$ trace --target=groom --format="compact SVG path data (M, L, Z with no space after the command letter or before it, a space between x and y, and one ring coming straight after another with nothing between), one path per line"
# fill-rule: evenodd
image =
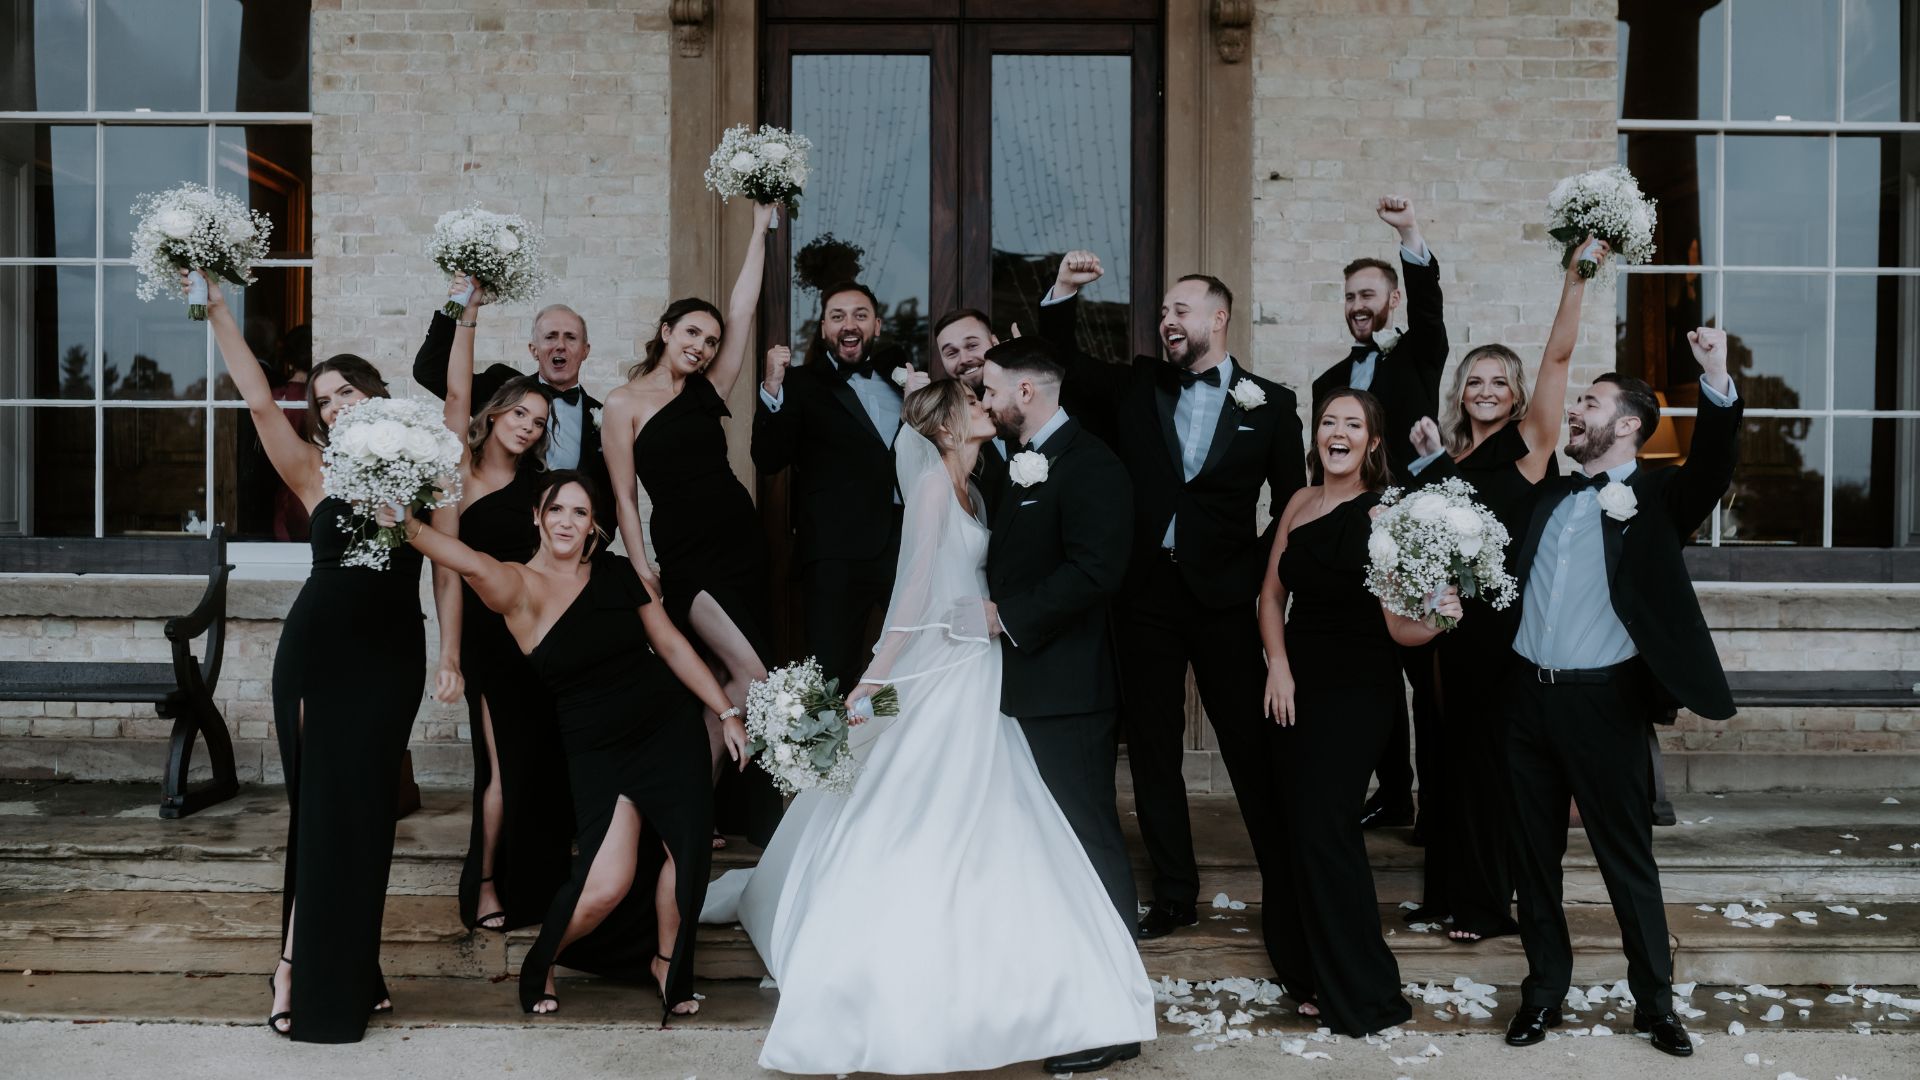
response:
M1043 779L1079 839L1126 927L1136 918L1135 887L1116 809L1117 678L1108 605L1121 588L1130 551L1131 491L1124 467L1109 449L1058 406L1064 367L1054 349L1036 338L1019 338L997 344L986 353L983 402L1010 450L1006 485L999 495L988 552L988 630L1003 639L1002 711L1019 721ZM1139 1055L1138 1043L1067 1054L1044 1062L1048 1073L1093 1071Z

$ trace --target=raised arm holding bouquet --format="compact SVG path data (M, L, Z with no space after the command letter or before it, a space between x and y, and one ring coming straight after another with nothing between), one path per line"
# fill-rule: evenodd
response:
M178 275L185 271L189 319L208 319L209 300L207 272L241 288L253 283L252 264L266 255L271 223L263 214L248 209L237 197L192 183L186 183L157 194L141 194L131 209L138 220L132 236L132 260L141 277L136 293L144 302L175 293Z
M447 212L438 219L426 251L440 269L451 275L468 275L489 293L489 302L531 300L552 282L550 276L541 268L538 257L542 242L539 231L522 216L489 212L476 203L466 208ZM443 310L449 317L460 319L472 293L450 297Z
M1560 180L1549 197L1548 233L1561 252L1561 266L1565 269L1578 253L1577 269L1581 277L1611 283L1620 264L1635 265L1649 263L1655 251L1653 236L1657 217L1655 201L1644 195L1632 174L1624 166L1616 165ZM1596 240L1605 241L1615 258L1610 262L1595 244Z
M813 144L804 136L765 124L755 131L743 124L728 129L711 157L704 178L707 187L727 200L735 196L746 196L754 202L781 206L789 216L799 216L799 198L809 175L808 154ZM767 227L778 228L777 215Z

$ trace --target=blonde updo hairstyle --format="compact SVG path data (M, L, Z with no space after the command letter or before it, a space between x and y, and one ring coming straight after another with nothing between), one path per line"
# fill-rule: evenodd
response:
M971 406L966 385L958 379L944 379L933 382L907 396L902 407L902 419L944 453L958 450L965 442L969 424Z

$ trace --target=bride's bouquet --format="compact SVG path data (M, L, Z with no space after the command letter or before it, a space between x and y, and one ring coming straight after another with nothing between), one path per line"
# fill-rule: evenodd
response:
M490 212L476 203L466 208L447 212L438 218L426 252L441 270L449 274L466 274L478 279L496 300L517 301L534 299L552 280L538 262L541 236L535 227L519 215ZM471 294L448 300L442 311L450 317L459 319Z
M141 275L136 294L145 302L165 295L177 295L179 270L204 270L242 288L254 282L250 267L266 255L271 223L265 215L248 209L237 197L188 182L159 193L141 194L130 209L137 222L132 235L132 262ZM195 321L207 319L208 283L197 271L190 277L188 316Z
M344 527L355 536L342 562L346 565L386 569L391 551L406 542L403 525L380 526L360 508L399 505L411 512L454 505L462 496L459 465L463 448L459 439L446 427L437 402L374 397L341 411L330 431L322 465L324 492L356 506L356 514Z
M1504 565L1510 534L1490 510L1474 501L1474 489L1463 478L1449 478L1408 496L1396 488L1387 490L1380 503L1387 509L1372 521L1366 586L1390 612L1411 619L1423 619L1430 613L1429 597L1454 583L1463 598L1481 597L1497 610L1503 610L1515 600L1517 584ZM1455 620L1436 615L1439 627L1451 630Z
M798 200L808 178L808 154L813 145L807 137L765 124L756 133L743 124L726 129L719 145L711 156L704 178L707 188L722 196L723 201L741 194L758 203L782 205L789 216L799 216Z
M746 729L750 740L748 748L784 795L814 789L837 793L850 793L861 769L849 745L849 716L836 681L825 679L816 659L810 658L771 671L765 680L751 683L748 691ZM898 715L898 692L889 685L873 695L870 701L873 715L883 717Z
M1548 232L1561 251L1560 265L1564 269L1575 256L1580 243L1589 233L1611 246L1614 257L1607 262L1601 282L1608 283L1616 276L1618 264L1639 265L1650 261L1655 251L1653 236L1657 217L1654 200L1643 194L1636 179L1624 166L1615 165L1562 179L1555 187L1548 199ZM1582 278L1594 278L1602 269L1589 252L1580 252L1578 271Z

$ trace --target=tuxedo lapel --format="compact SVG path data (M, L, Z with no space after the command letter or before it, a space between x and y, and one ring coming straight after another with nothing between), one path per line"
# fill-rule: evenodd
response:
M1178 390L1167 385L1168 379L1157 376L1154 380L1154 401L1165 444L1176 478L1184 482L1183 455L1178 433L1175 415L1178 399Z
M1617 519L1602 510L1603 541L1607 576L1610 586L1617 578L1625 532L1630 522ZM1631 489L1636 481L1644 474L1644 470L1636 469L1623 483Z
M1245 414L1233 398L1230 387L1219 414L1205 460L1196 476L1204 474L1219 464L1237 431L1241 419Z
M825 386L829 395L856 418L863 428L884 444L886 439L877 429L858 396L846 380L840 378L830 367L829 363L823 363L817 376Z

